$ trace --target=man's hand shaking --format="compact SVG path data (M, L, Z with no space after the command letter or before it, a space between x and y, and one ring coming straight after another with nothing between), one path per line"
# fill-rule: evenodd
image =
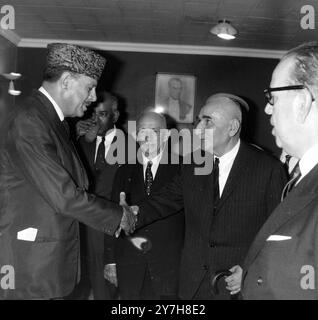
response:
M120 192L120 200L119 204L123 207L123 213L119 228L117 230L115 233L116 238L118 238L121 232L123 229L125 233L128 237L129 234L134 232L136 226L137 220L137 215L139 210L139 206L128 206L127 202L126 201L126 196L124 192Z

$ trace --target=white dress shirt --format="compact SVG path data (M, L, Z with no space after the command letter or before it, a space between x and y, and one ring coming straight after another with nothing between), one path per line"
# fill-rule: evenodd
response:
M318 144L316 144L316 145L310 148L303 156L299 162L299 166L301 174L301 176L299 180L298 179L297 184L315 167L318 163Z
M291 157L288 164L288 173L290 174L293 170L297 164L299 160L299 159L296 158L292 156ZM283 150L280 157L280 160L282 163L286 163L286 157L287 153Z
M154 180L155 178L155 176L159 166L163 152L161 151L156 157L150 160L142 153L143 165L143 169L144 181L145 179L145 175L148 162L151 161L152 163L151 170L153 177Z
M235 146L228 152L220 157L219 158L219 183L220 197L221 197L227 180L233 164L238 152L240 145L240 139Z
M63 119L65 118L63 113L61 109L55 101L47 91L41 86L38 90L42 93L49 99L58 115L61 121L65 120Z
M104 140L105 148L105 158L106 160L107 155L114 138L116 134L116 128L115 125L113 129L108 131L105 136L105 142ZM101 136L97 136L96 140L96 144L94 161L95 163L96 159L99 145L101 143L102 139L102 137Z

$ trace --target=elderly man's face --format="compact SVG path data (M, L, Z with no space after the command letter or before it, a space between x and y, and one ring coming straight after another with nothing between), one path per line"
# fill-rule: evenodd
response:
M290 149L294 142L295 126L296 125L295 118L295 114L293 106L295 102L295 96L297 95L297 91L286 90L280 91L272 92L273 100L273 105L267 104L265 108L265 114L271 115L270 122L273 127L272 133L275 137L277 146L283 148L286 152L290 152ZM293 58L288 58L283 60L278 64L273 73L270 85L271 88L281 87L290 85L289 79L290 71L293 70L294 62Z
M73 77L69 82L69 86L67 90L66 97L65 105L67 109L67 113L69 113L64 116L75 117L82 117L87 109L87 106L91 104L92 102L96 101L96 94L95 89L98 82L94 79L84 75L80 75L77 77Z
M203 147L205 150L220 156L222 155L231 138L230 133L230 120L227 115L218 104L214 102L206 105L201 109L199 116L199 122L196 128L201 130L201 139Z
M151 114L145 116L138 121L137 126L137 140L140 146L142 152L147 158L152 158L159 154L164 147L166 139L165 138L165 128L162 123L162 121L159 116L156 116Z

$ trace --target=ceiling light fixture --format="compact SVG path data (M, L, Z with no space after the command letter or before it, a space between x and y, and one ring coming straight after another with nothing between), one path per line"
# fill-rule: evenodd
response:
M12 72L8 74L1 74L4 78L10 81L9 83L9 87L8 92L10 95L16 96L21 94L21 91L17 90L15 90L14 85L14 81L20 78L21 76L21 74L20 73L16 73Z
M230 40L235 39L235 35L238 33L236 29L231 25L230 21L223 19L224 20L219 20L217 25L210 29L210 33L214 34L221 38L226 40Z

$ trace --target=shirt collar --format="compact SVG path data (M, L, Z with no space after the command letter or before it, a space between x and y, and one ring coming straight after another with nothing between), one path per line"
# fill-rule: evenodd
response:
M161 151L157 156L150 160L150 159L149 159L142 153L143 164L145 165L150 161L151 161L154 166L155 166L160 163L161 157L162 159L163 150L161 150Z
M239 139L236 145L228 152L220 157L218 157L220 161L220 164L224 164L232 161L236 156L238 152L240 145L240 139ZM216 157L215 155L214 158Z
M107 143L111 143L113 140L116 134L116 130L117 130L115 125L114 124L114 128L110 130L108 130L105 136L105 142ZM97 140L98 142L102 140L102 136L97 136Z
M316 144L308 150L307 151L303 156L299 162L299 166L302 178L309 173L312 169L318 162L318 144Z
M56 112L57 113L60 120L61 121L63 121L65 117L61 109L56 102L48 92L41 86L38 90L47 97L52 104Z

